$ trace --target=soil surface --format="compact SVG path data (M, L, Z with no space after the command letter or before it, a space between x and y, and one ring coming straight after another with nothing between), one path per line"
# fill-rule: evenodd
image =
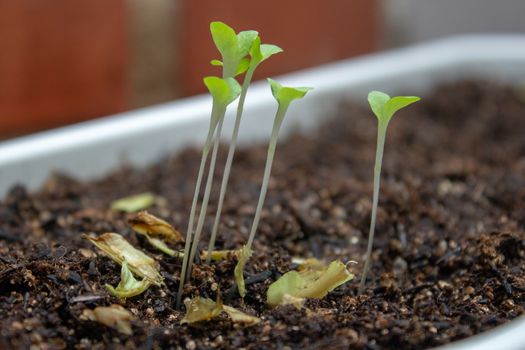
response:
M255 254L246 266L247 294L243 302L235 291L233 276L235 260L195 267L192 283L186 286L185 296L200 295L215 299L219 291L225 303L263 319L257 326L243 327L234 324L226 317L195 325L179 325L184 313L176 310L174 303L181 261L161 254L128 227L127 214L110 211L112 200L149 190L163 198L148 210L185 232L201 151L190 148L147 169L125 167L96 182L82 183L63 175L53 175L39 192L29 193L21 186L14 187L0 206L0 349L123 348L248 349L423 349L465 338L492 328L523 314L525 305L525 103L524 96L511 88L484 82L462 82L441 87L393 118L387 136L373 262L365 295L355 296L367 240L371 204L373 161L375 153L376 121L367 107L343 102L340 112L310 136L292 135L279 144L259 231L254 244ZM358 265L349 265L357 277L320 300L309 300L301 311L289 306L271 309L265 304L267 286L293 267L290 259L295 256L358 261ZM221 249L236 249L246 242L256 203L266 155L266 144L240 150L236 155L217 245ZM159 261L166 283L166 288L151 287L143 294L123 302L109 295L103 285L119 283L120 267L82 237L82 233L118 232ZM131 336L81 317L82 310L119 303L136 315ZM205 235L210 232L217 195L213 192ZM219 164L223 164L227 148L223 147Z

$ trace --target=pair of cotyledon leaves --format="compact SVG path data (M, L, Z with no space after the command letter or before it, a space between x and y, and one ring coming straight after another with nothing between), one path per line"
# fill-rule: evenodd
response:
M263 61L275 54L282 52L281 48L277 46L268 44L262 44L257 31L242 31L236 34L234 30L226 24L217 21L210 24L210 29L213 40L222 57L222 61L216 60L211 61L212 65L224 66L224 76L225 78L244 73L250 68L254 69Z
M283 51L278 46L267 44L261 44L261 40L256 31L243 31L237 34L232 28L221 22L211 22L210 29L214 42L222 57L222 61L214 60L210 63L214 65L224 66L225 78L214 77L212 76L204 78L204 83L210 92L213 98L215 103L221 106L226 106L235 100L241 94L241 87L233 77L235 75L241 74L250 69L254 70L259 64L273 55ZM284 87L280 84L272 79L268 79L272 90L273 95L280 104L288 104L295 99L303 97L310 88L298 88Z
M385 93L378 91L373 91L368 94L368 101L373 112L379 120L380 124L387 125L390 120L395 113L399 110L407 106L420 100L420 98L416 96L401 96L391 97Z

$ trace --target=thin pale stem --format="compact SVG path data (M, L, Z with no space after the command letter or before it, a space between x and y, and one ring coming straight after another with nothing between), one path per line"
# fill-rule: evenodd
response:
M250 250L259 224L260 218L268 187L273 160L277 143L278 135L280 127L288 106L286 105L282 106L280 104L275 117L271 138L269 144L266 163L260 193L259 199L256 210L250 233L247 245L246 246Z
M188 265L188 257L190 250L193 237L193 229L195 214L203 176L211 142L213 137L213 131L211 125L202 151L202 155L193 199L186 233L184 255L180 278L180 282L177 297L177 308L179 308L182 296L183 288L185 281L186 270ZM212 121L218 111L215 107L212 111Z
M243 111L244 103L249 85L251 81L254 69L249 69L245 76L241 92L237 109L235 123L230 144L221 184L217 209L212 231L208 247L208 252L212 252L214 248L222 211L225 196L227 189L231 168L236 148L240 123ZM211 254L210 253L205 261L209 264L211 261Z
M378 126L377 142L375 163L374 170L373 197L371 219L367 249L365 261L359 286L358 293L362 294L364 290L367 276L371 261L371 256L373 245L378 204L378 200L380 187L381 173L382 162L385 140L386 135L387 123L382 123L380 122Z
M210 163L206 185L202 202L200 212L194 237L192 244L191 251L189 258L187 273L187 280L190 277L192 264L194 260L198 247L199 242L203 227L206 216L209 199L212 187L215 167L219 145L222 130L222 126L224 118L222 116L218 123Z

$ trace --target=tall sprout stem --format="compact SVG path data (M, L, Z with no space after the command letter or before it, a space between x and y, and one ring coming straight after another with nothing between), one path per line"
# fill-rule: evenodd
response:
M250 233L246 248L251 249L258 226L269 183L271 170L277 142L279 130L289 105L279 105L275 118L268 149L267 158L260 193L259 199L256 210Z
M362 294L364 290L367 276L371 261L371 257L376 221L381 175L382 162L386 133L388 123L379 122L378 126L377 143L374 172L373 193L373 197L371 217L367 249L365 262L359 286L358 293Z
M212 187L216 161L222 129L222 126L224 118L220 118L217 126L217 130L214 142L210 163L207 180L206 184L200 212L192 244L191 251L189 258L186 278L189 279L191 272L191 268L197 251L200 238L203 228L204 223L206 216L209 199Z
M181 272L176 305L178 309L180 306L187 268L188 266L188 258L193 237L193 227L199 194L206 163L211 143L213 139L214 131L210 124L210 128L202 151L201 161L197 178L194 195L193 199L186 233L184 255ZM211 118L212 122L219 114L220 110L214 106Z
M236 115L235 123L230 144L221 184L219 198L212 231L208 247L208 252L212 252L215 247L215 243L221 216L224 200L228 185L229 177L234 156L237 143L239 127L243 112L244 103L247 93L247 91L253 75L254 69L250 69L246 72L238 104ZM211 254L208 254L206 261L209 265L211 261Z

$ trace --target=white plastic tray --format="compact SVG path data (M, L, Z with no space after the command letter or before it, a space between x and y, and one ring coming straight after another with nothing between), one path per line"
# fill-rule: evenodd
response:
M0 199L15 183L22 183L30 189L37 189L54 169L65 172L81 179L90 179L102 176L118 166L124 160L128 163L139 166L145 166L157 160L162 156L192 144L198 144L203 141L208 125L211 100L206 96L198 96L174 102L125 113L95 121L83 123L0 143ZM292 128L309 128L319 122L319 116L329 115L342 96L349 96L365 102L367 92L372 88L385 90L391 93L406 91L423 95L437 83L473 76L495 79L506 82L525 82L525 35L484 35L458 37L340 62L283 76L278 80L291 85L313 86L315 90L304 100L292 106L283 129L284 133ZM275 104L268 88L264 82L258 82L249 90L240 134L241 142L263 140L269 137ZM486 333L446 346L441 349L482 350L525 350L525 319L521 318ZM225 122L225 138L234 123L231 112Z

